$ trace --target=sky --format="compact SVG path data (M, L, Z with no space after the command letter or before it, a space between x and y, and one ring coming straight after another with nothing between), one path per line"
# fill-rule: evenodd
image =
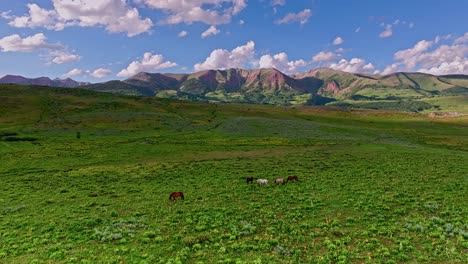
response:
M438 75L449 74L468 74L468 0L462 0L383 0L379 1L361 0L84 0L0 0L0 76L11 74L32 77L70 78L81 81L100 82L115 79L126 79L139 72L166 72L181 73L213 69L240 68L275 68L287 74L305 72L316 67L327 67L343 71L383 75L401 71L424 72Z

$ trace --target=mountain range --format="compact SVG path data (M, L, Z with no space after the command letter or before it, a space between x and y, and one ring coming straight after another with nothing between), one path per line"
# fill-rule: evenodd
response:
M86 82L80 82L73 80L69 78L65 79L51 79L47 77L31 78L27 78L22 76L12 75L6 75L0 79L0 84L7 84L30 85L36 85L56 87L75 88L81 86L91 84Z
M436 97L457 96L468 97L468 75L450 75L438 76L422 73L409 73L401 72L383 76L343 72L327 68L317 68L304 73L289 75L283 73L273 68L263 69L241 69L209 70L188 74L154 73L141 72L123 81L116 80L102 83L88 84L79 83L70 79L62 80L57 79L53 80L46 78L28 79L18 76L5 76L0 82L24 84L37 84L53 86L78 87L98 91L129 95L148 96L199 101L248 103L284 105L330 105L385 109L422 110L436 106L428 103L423 100ZM12 82L19 79L22 83Z

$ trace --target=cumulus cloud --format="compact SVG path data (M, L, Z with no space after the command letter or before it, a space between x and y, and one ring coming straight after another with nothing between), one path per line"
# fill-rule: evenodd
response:
M395 63L390 65L389 65L380 73L383 75L387 75L395 72L402 71L402 65L399 63Z
M100 68L97 69L93 71L88 70L84 70L75 68L66 73L62 75L62 78L70 78L81 75L85 76L89 76L100 79L100 78L104 78L110 76L112 73L112 71L108 69Z
M103 26L108 32L125 32L130 37L149 31L153 25L150 18L142 19L137 9L129 7L125 0L52 0L54 9L50 10L43 9L36 4L28 4L29 13L18 17L11 17L9 24L14 27L25 28L34 28L41 27L53 30L62 30L66 27L71 26L91 27L96 26Z
M196 22L200 22L212 25L224 24L230 22L233 16L237 15L241 11L247 6L247 0L196 0L192 1L182 0L138 0L148 6L148 7L161 10L169 15L160 22L166 24L174 24L185 23L190 24Z
M313 63L314 62L320 62L331 61L340 58L340 55L332 52L328 52L322 51L318 53L312 58Z
M173 62L169 61L165 61L163 55L157 54L153 54L149 52L145 52L143 58L139 61L134 61L129 64L127 68L120 71L116 76L123 77L129 77L134 75L140 72L151 72L173 67L177 66L177 64Z
M37 34L23 38L17 34L11 35L0 39L0 51L5 52L31 52L39 50L62 50L66 47L62 46L64 45L47 43L46 41L46 37L42 32Z
M47 10L40 7L36 4L27 4L29 10L29 14L23 16L15 17L10 17L9 25L14 27L21 28L34 28L43 27L50 30L63 30L67 24L58 14L55 10ZM74 22L69 22L68 25L74 24Z
M449 73L464 74L468 74L468 66L467 68L468 60L468 45L461 45L456 44L452 45L442 45L436 49L431 51L420 54L415 58L411 59L411 62L415 61L422 68L417 71L420 71L436 74L445 74Z
M83 70L78 69L74 68L76 69L73 69L66 73L62 75L62 78L71 78L75 76L81 75L83 74Z
M287 24L299 22L302 25L308 22L308 21L312 14L312 12L310 9L306 9L298 13L290 13L288 14L284 17L275 21L276 24Z
M112 71L108 69L100 68L97 69L89 73L92 77L97 78L103 78L108 76L112 74Z
M264 55L260 58L259 63L260 68L275 68L282 72L289 74L293 73L297 73L298 69L308 65L308 62L307 62L303 60L289 61L288 56L286 53L283 52L272 56L270 55Z
M422 54L427 50L431 48L434 42L430 41L422 40L417 43L411 48L405 50L397 51L394 56L394 59L406 65L408 70L412 70L416 65L419 62L421 54Z
M385 27L385 30L379 34L380 39L381 38L385 38L389 37L393 35L393 31L392 26L391 24L387 24Z
M439 65L429 68L422 68L418 70L420 72L432 74L436 75L457 74L468 74L468 59L464 58L457 57L452 61L448 62L444 62Z
M194 65L194 70L199 71L213 69L239 68L243 67L253 58L255 51L255 44L253 41L249 41L248 43L242 46L239 46L234 49L230 51L225 49L218 49L214 50L206 60L202 63L198 63Z
M216 35L220 33L221 31L214 26L213 25L211 26L205 31L201 34L202 39L203 38L207 38L207 37Z
M80 60L82 58L78 55L74 54L64 51L50 51L48 57L52 58L50 59L50 63L61 64L68 63Z
M49 64L55 63L56 64L61 64L76 61L81 59L81 56L66 51L66 47L60 44L47 43L47 38L43 33L39 33L34 35L23 38L17 34L4 37L0 39L0 52L26 52L45 51L48 53L41 55L41 57L45 57Z
M345 42L344 41L344 40L340 37L338 37L334 39L333 44L334 45L339 45Z
M437 45L442 38L436 38L434 41L422 40L418 42L412 47L408 49L397 51L394 55L395 63L385 68L383 72L385 74L391 73L397 71L418 71L437 75L448 74L468 74L468 33L465 33L465 35L454 40L451 45ZM443 39L447 40L450 38L443 37Z
M466 33L461 37L457 38L454 42L454 44L468 44L468 32ZM444 39L448 39L452 36L448 35L444 37L446 38Z
M181 31L178 35L178 37L184 37L188 35L188 32L186 31Z
M358 73L372 73L375 69L374 65L372 63L368 63L363 59L358 58L354 58L350 60L342 59L337 63L332 63L329 67L333 69L347 72Z

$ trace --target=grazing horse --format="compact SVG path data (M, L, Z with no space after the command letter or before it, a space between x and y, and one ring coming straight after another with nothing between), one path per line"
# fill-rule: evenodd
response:
M287 181L298 181L298 177L293 175L292 176L288 176Z
M180 197L183 201L184 200L184 196L183 192L172 192L170 195L169 200L174 200L175 202L176 198L176 197Z
M257 182L257 184L262 185L267 185L268 184L268 180L266 179L258 179Z
M275 181L276 184L284 184L285 182L286 181L282 178L277 178Z
M254 178L252 177L246 177L246 181L248 183L246 184L253 183Z

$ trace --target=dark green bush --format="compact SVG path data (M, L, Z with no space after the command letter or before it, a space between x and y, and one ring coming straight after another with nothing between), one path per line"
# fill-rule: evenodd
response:
M29 137L21 137L10 136L2 138L3 141L8 141L12 142L19 141L27 141L31 142L39 140L37 139L39 138Z
M15 136L19 134L15 132L8 132L4 131L6 132L0 132L0 138L10 136Z

